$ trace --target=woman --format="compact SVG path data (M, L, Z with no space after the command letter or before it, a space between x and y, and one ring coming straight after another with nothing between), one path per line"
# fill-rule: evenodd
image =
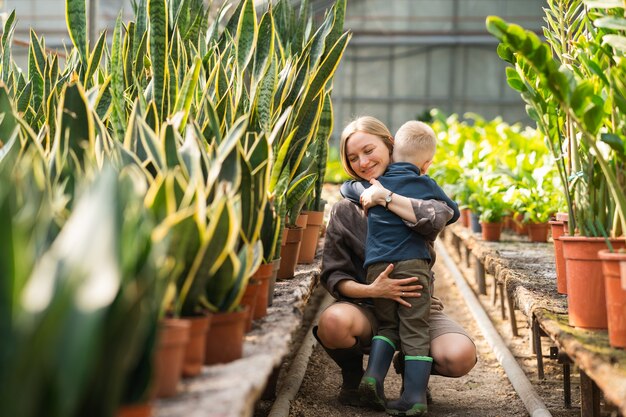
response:
M321 281L326 288L338 301L327 308L321 315L314 334L329 355L341 368L343 380L338 400L343 404L356 406L363 405L358 394L358 388L363 372L363 354L368 353L372 338L376 334L377 324L369 298L388 298L410 308L410 304L404 298L419 297L421 286L415 284L417 278L392 279L388 277L393 268L392 264L371 284L367 286L363 266L367 228L367 219L361 207L345 199L334 205L327 229L324 248ZM433 241L452 216L452 210L443 203L435 200L414 200L395 194L391 196L375 179L384 173L391 160L394 139L383 123L372 117L362 117L349 124L342 133L340 145L341 160L344 168L353 178L370 181L373 185L361 195L361 204L366 209L375 205L383 205L403 219L409 227ZM433 374L451 377L459 377L468 373L476 362L476 347L463 328L445 315L441 301L434 297L431 301L430 326L431 350L430 355L433 359ZM430 244L433 263L436 256Z

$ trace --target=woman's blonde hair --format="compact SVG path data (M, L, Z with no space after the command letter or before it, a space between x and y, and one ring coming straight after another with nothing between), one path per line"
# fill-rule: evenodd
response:
M340 155L342 164L345 171L354 179L362 179L354 171L351 167L347 155L346 144L348 139L356 132L362 132L378 136L383 142L388 149L391 156L393 149L393 139L391 134L387 127L379 120L370 116L363 116L355 119L346 126L342 132L340 140Z

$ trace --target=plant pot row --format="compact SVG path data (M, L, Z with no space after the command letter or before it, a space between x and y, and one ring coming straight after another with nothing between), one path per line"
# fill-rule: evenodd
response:
M295 226L287 227L283 230L283 234L281 248L281 258L277 279L281 280L292 278L295 273L296 264L308 264L313 263L319 240L321 228L323 224L324 211L303 211L298 217Z
M605 238L574 236L569 235L567 229L567 217L560 215L560 220L550 221L554 243L557 280L557 291L562 294L567 294L569 325L586 329L608 330L609 342L612 347L626 348L626 267L626 253L618 250L626 248L626 241L623 237L618 239L608 239L615 252L610 251Z

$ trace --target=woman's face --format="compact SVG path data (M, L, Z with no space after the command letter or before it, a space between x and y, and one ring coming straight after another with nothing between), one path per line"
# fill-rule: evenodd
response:
M375 135L359 131L357 131L350 136L346 143L346 153L347 159L351 167L356 174L363 179L368 181L378 177L384 173L390 161L390 154L389 150L381 138Z

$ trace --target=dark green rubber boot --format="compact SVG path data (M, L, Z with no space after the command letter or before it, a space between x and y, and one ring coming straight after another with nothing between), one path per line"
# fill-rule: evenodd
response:
M343 405L359 407L364 407L368 405L362 401L358 390L360 381L364 373L363 368L363 354L358 339L353 347L341 349L329 349L324 346L317 335L317 325L313 329L313 335L331 358L341 369L342 377L342 385L338 397L338 401Z
M385 410L384 380L394 355L395 349L395 345L390 340L383 336L375 336L372 341L368 364L367 368L359 386L359 391L362 401L367 403L369 407L378 410Z
M432 358L427 356L405 356L404 379L404 389L401 397L397 400L388 402L386 408L387 413L394 416L422 416L426 414L427 410L427 388L432 365Z

